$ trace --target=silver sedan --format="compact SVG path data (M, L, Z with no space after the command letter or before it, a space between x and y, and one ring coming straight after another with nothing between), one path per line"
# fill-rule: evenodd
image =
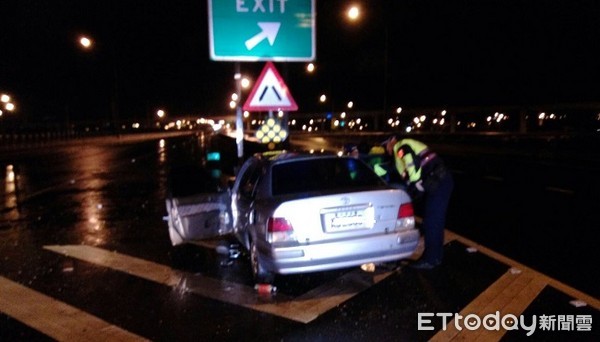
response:
M234 233L249 251L254 276L258 282L269 283L273 281L275 274L293 274L329 270L357 266L368 263L382 263L406 258L413 254L419 239L410 198L405 191L391 187L375 174L373 170L359 159L329 155L319 155L287 153L257 155L248 159L242 166L232 189L231 207Z

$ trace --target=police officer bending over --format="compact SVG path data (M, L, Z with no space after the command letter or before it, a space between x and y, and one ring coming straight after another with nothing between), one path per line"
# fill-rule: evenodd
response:
M396 169L408 187L408 192L414 201L423 201L424 206L423 221L423 230L425 246L424 252L420 259L409 266L416 269L431 269L441 264L443 256L444 233L446 214L453 185L453 178L441 159L422 142L412 139L406 139L398 140L394 135L385 142L387 153L393 156Z

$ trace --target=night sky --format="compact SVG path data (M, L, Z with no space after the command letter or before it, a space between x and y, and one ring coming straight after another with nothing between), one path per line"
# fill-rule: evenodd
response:
M350 99L358 110L378 110L400 106L459 106L599 102L600 59L597 51L600 44L600 0L381 0L361 1L317 0L317 46L316 73L309 75L305 70L306 63L276 63L302 112L323 110L317 99L323 92L329 96L328 110L341 110ZM229 113L229 96L234 90L234 63L209 61L207 6L206 0L138 0L1 0L0 5L0 92L11 94L24 121L94 120L107 117L116 84L120 117L148 119L161 107L173 115L197 114L206 115ZM350 24L343 15L350 2L362 5L362 18ZM92 51L83 51L75 42L81 33L95 38L96 45ZM257 77L264 62L242 62L242 73Z

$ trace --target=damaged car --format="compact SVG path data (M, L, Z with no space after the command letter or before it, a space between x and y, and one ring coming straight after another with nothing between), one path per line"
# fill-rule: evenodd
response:
M229 201L220 196L214 197L205 196L174 199L166 203L171 217L169 227L173 244L209 236L209 229L215 234L233 234L248 252L253 274L257 283L272 283L276 274L297 274L347 268L370 263L384 263L407 258L413 254L419 241L419 233L415 226L415 219L411 199L404 190L392 187L383 180L364 162L355 158L335 155L286 152L272 152L253 155L242 165L233 185L228 193ZM201 219L193 219L194 215L202 215Z

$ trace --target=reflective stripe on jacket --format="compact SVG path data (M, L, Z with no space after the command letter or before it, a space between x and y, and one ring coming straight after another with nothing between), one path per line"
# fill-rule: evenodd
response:
M397 170L400 175L411 183L415 183L422 179L422 169L420 163L420 155L424 154L428 150L428 146L416 140L410 139L402 139L393 146L395 165Z

